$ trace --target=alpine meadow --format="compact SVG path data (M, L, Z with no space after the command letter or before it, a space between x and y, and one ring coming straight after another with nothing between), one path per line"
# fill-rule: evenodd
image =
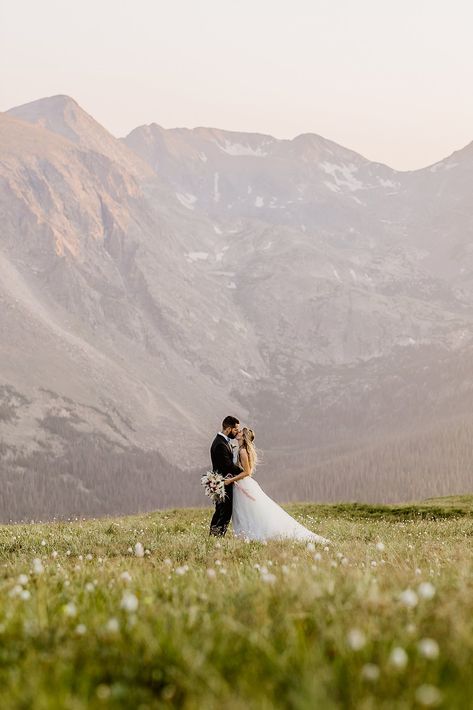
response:
M169 707L242 710L246 708L351 708L395 710L438 707L462 710L471 707L471 668L473 661L473 500L461 498L430 501L418 506L296 505L289 510L297 519L332 539L330 549L286 541L250 542L228 537L221 539L208 537L208 511L194 509L162 511L138 516L87 521L41 523L1 527L0 682L1 707L5 710L34 709L158 708Z

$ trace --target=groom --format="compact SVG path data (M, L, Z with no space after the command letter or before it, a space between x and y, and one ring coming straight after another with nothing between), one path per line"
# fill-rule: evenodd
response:
M239 420L232 416L227 416L222 423L222 429L216 436L212 443L210 451L212 464L212 470L219 473L225 477L238 475L243 469L237 465L234 459L233 450L230 442L237 436L240 430L240 425ZM215 509L210 526L210 535L220 536L224 536L230 521L232 515L233 493L233 484L225 486L226 495L224 500L216 502Z

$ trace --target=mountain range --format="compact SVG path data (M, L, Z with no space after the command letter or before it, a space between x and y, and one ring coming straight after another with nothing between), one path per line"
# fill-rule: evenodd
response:
M105 513L200 502L198 472L206 467L208 443L223 416L232 412L254 427L263 454L259 475L269 493L288 499L398 501L413 497L466 492L471 484L473 309L473 143L424 170L398 172L312 133L287 141L256 133L236 133L213 128L165 129L156 124L139 127L117 140L68 96L53 96L0 113L0 461L3 498L0 514L6 520L42 516Z

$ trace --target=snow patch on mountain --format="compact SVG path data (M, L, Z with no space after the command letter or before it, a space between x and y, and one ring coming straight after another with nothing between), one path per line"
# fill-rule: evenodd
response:
M222 262L226 251L227 251L229 247L228 246L224 246L221 251L217 252L215 258L216 262Z
M325 161L319 165L323 171L332 176L337 186L345 187L351 191L357 191L365 188L365 185L361 181L354 177L354 173L358 172L358 167L352 163L339 165Z
M324 180L324 185L332 191L335 192L340 192L340 188L335 184L331 182L325 181Z
M213 198L216 203L220 201L221 194L219 190L219 173L215 171L214 176L214 193Z
M332 270L334 275L337 280L337 281L341 283L342 281L337 270L333 267L332 266Z
M253 379L253 376L245 370L241 368L240 369L240 373L249 379Z
M268 152L263 149L262 146L255 148L252 147L248 144L239 143L237 142L233 143L225 139L224 145L217 143L217 144L220 149L227 154L233 156L243 156L264 157L268 155Z
M197 200L197 197L195 195L188 193L179 193L175 192L176 197L183 206L191 210L194 210L194 204Z
M458 167L459 163L453 162L448 162L447 160L443 160L431 166L430 171L431 172L435 173L436 172L440 169L445 170L450 170L455 168Z
M379 184L383 187L398 189L400 187L400 183L399 182L395 182L391 180L387 179L384 179L380 177L378 179Z
M189 263L190 263L198 261L204 261L208 259L209 255L207 252L189 252L186 254L186 258Z

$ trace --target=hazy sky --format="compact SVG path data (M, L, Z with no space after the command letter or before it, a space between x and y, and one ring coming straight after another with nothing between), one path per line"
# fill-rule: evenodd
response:
M257 131L288 139L305 132L318 133L375 160L403 169L422 167L440 159L473 140L473 2L463 0L133 0L0 0L0 110L52 94L69 94L116 136L122 136L138 125L155 122L163 126L213 126L234 130Z

